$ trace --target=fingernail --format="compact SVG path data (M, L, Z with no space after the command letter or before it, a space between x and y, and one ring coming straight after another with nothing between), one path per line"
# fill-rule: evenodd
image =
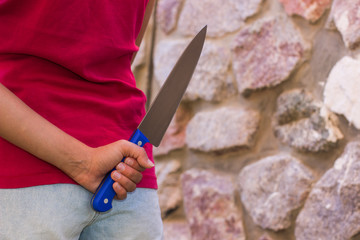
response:
M131 166L133 164L133 160L129 158L128 157L125 161L125 163Z
M116 171L114 171L113 176L115 179L118 179L122 176Z
M116 182L115 184L115 188L118 190L121 190L121 188L120 184Z
M150 167L154 167L155 166L153 162L149 159L148 160L148 165L149 163Z
M123 171L125 169L125 165L124 167L123 163L119 163L121 164L118 164L118 170Z

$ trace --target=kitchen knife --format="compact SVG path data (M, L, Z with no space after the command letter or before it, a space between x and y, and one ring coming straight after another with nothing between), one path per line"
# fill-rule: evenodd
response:
M180 57L170 73L167 79L161 88L150 108L129 141L142 147L148 142L155 146L159 145L163 136L167 129L175 112L179 105L195 69L202 50L205 39L207 26L205 26L194 38L189 44ZM107 174L96 191L91 200L91 204L94 210L101 212L109 211L112 207L112 201L116 194L112 186L114 182L110 175L115 168Z

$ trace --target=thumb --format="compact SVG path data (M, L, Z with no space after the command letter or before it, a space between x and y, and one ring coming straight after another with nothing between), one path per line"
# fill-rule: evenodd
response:
M154 167L154 163L149 159L147 158L146 160L140 159L138 159L138 162L141 167L146 168L150 168Z
M122 146L122 152L124 157L131 157L137 160L138 163L141 167L146 168L150 168L154 167L154 163L149 159L145 150L145 149L131 142L127 141L121 140Z

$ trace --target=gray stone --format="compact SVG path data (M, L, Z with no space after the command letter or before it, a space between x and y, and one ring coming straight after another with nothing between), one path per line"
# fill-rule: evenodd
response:
M231 0L226 1L226 5L222 0L192 0L190 1L186 1L180 16L178 27L181 33L185 35L195 35L203 26L207 25L208 29L207 36L212 37L219 37L227 33L229 33L239 29L244 23L245 19L257 13L261 5L262 0L249 0L245 1Z
M159 0L157 4L156 18L158 26L167 34L171 32L171 31L175 29L177 23L177 19L180 12L180 9L184 0Z
M181 54L185 49L187 45L190 41L190 39L163 39L156 43L154 55L154 74L159 85L162 86L166 79L170 73L176 62L181 55Z
M294 211L302 206L308 193L310 192L311 184L314 178L310 170L293 157L286 155L275 155L261 160L245 167L240 173L238 179L241 200L247 211L255 223L265 229L279 230L288 228L291 224L291 218Z
M331 0L279 0L284 6L286 12L290 15L299 15L308 20L311 22L315 22L321 18L325 11L329 8L331 4Z
M158 193L161 212L163 218L167 217L170 212L175 210L181 205L182 201L182 196L180 184L180 179L179 181L180 175L181 165L179 161L175 160L173 160L166 162L156 162L156 171L158 186Z
M218 101L231 94L235 93L235 88L230 77L227 72L230 62L231 55L230 50L214 43L210 41L206 41L199 61L184 97L184 100L191 101L189 100L203 99L209 101ZM177 60L188 43L188 40L181 40L162 40L157 45L155 55L155 73L156 79L161 86L164 83L168 75L171 71Z
M234 195L235 187L230 177L214 173L209 171L197 169L191 169L182 174L181 178L184 198L184 206L187 219L190 226L192 236L192 240L211 240L228 239L245 240L244 232L241 214L235 204L235 197Z
M311 94L303 89L295 89L282 93L277 100L277 107L274 120L274 128L275 136L282 142L300 150L313 152L326 151L336 145L343 136L338 126L338 118L332 113L320 102L315 100Z
M327 171L315 185L311 191L303 209L298 216L296 222L295 234L297 240L339 239L349 239L356 234L360 232L360 173L360 142L352 142L347 145L343 154L335 162L334 167Z
M356 128L360 129L360 100L359 96L360 88L360 81L359 83L360 75L360 61L353 59L348 56L346 56L339 60L336 64L331 71L327 80L326 85L324 91L324 102L327 107L332 111L339 114L343 114L349 122L355 126Z
M350 1L346 0L334 0L331 9L327 24L329 28L337 28L341 34L346 47L353 49L357 48L360 42L360 17L359 13L360 9L360 0L354 0Z
M251 147L254 141L254 136L258 128L260 117L257 111L235 107L225 107L209 112L198 112L189 123L186 130L186 142L189 148L207 152L211 151L218 152L244 147Z
M185 145L185 139L186 127L191 118L191 110L187 107L185 105L181 104L177 110L174 117L171 122L167 130L164 135L159 147L155 147L153 150L154 156L159 156L167 154L172 151L183 148Z
M219 101L237 92L235 87L233 83L233 78L228 73L231 58L231 54L229 48L216 44L213 42L208 40L205 44L202 54L192 79L190 83L187 91L184 97L186 101L187 100L193 101L198 99L202 99L208 101Z
M164 222L164 240L191 240L191 234L190 229L187 223L178 221L179 222Z
M308 46L304 41L300 33L290 19L283 16L278 16L259 20L252 24L242 29L236 37L233 43L233 69L238 86L238 90L242 93L254 90L277 85L286 80L294 69L300 64L305 55Z

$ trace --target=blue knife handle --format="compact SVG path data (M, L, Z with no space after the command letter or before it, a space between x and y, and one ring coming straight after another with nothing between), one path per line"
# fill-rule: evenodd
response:
M92 198L91 200L91 204L93 209L99 212L105 212L111 209L112 207L112 201L116 194L113 188L113 184L114 182L111 177L111 172L115 170L115 168L109 172L102 181ZM137 129L133 134L129 141L136 144L141 147L143 147L146 143L150 142L149 141L146 137L141 131ZM122 163L125 159L125 156L121 161Z

